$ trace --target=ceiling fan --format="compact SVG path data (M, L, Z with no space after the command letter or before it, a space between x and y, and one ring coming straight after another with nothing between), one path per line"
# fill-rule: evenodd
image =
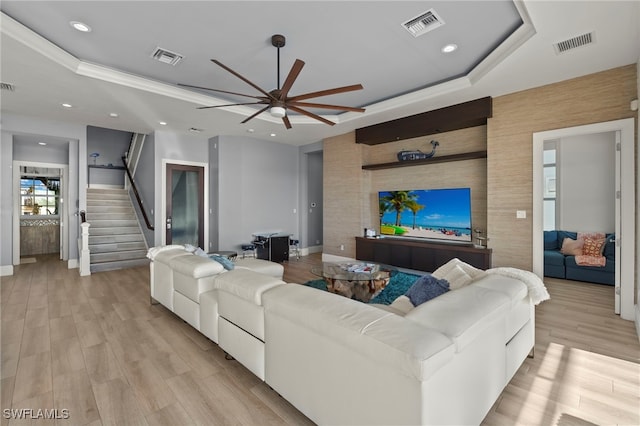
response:
M276 34L272 36L271 41L272 45L277 48L277 88L268 92L233 70L215 59L210 59L214 63L240 79L259 91L263 95L250 95L222 90L184 84L178 84L182 86L252 98L257 101L251 102L199 107L198 109L216 108L240 105L267 105L240 123L245 123L262 113L268 110L271 115L278 118L282 118L284 125L288 130L292 127L287 114L287 109L302 114L329 125L335 125L335 123L321 116L306 110L302 107L345 111L364 112L364 108L308 102L304 100L363 89L363 85L359 84L312 92L295 96L288 96L290 90L305 64L302 60L296 59L282 86L280 86L280 48L284 46L286 41L283 35Z

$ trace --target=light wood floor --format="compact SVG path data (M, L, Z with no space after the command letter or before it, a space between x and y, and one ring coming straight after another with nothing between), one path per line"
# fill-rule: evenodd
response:
M88 277L79 277L77 270L69 270L54 256L37 256L37 262L16 267L14 276L1 278L1 408L69 410L70 419L56 422L65 425L81 424L240 425L284 424L305 425L310 421L237 362L225 360L223 351L161 306L149 304L149 273L147 267L94 274ZM640 347L633 323L621 320L613 314L613 291L611 287L556 280L547 282L552 298L537 308L537 330L535 359L527 359L485 419L485 425L571 425L640 424ZM302 282L316 278L309 269L320 262L319 253L285 263L285 281ZM2 416L1 424L23 424ZM41 420L35 424L55 424Z

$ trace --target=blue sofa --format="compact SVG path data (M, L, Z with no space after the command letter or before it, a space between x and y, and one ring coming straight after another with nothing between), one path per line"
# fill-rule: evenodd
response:
M564 238L577 239L577 233L568 231L555 230L553 231L544 231L544 276L611 285L615 285L615 234L606 234L606 240L603 254L606 259L606 263L604 267L581 266L576 264L574 256L563 255L560 251Z

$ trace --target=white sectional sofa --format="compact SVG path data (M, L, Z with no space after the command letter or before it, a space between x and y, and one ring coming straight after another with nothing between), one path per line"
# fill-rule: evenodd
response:
M253 270L243 268L241 262L231 272L211 265L207 259L194 260L170 249L155 256L151 265L151 296L198 329L275 390L317 424L387 425L414 424L479 424L534 346L534 302L531 298L532 284L514 272L484 274L469 285L446 293L402 314L397 313L297 284L287 284L276 274L268 275L258 270L274 272L270 263L253 265ZM173 305L170 296L169 286L173 286Z

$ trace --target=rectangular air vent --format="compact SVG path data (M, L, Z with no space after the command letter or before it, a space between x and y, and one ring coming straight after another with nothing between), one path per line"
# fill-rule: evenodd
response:
M432 8L427 11L403 23L402 25L414 38L422 35L445 24L445 23Z
M0 90L14 91L15 90L15 86L9 83L1 82L0 83Z
M565 53L565 52L594 43L595 41L594 33L590 32L556 43L554 43L554 48L557 54Z
M151 56L155 59L163 63L169 64L175 66L179 61L183 59L183 56L177 53L158 47L157 47Z

